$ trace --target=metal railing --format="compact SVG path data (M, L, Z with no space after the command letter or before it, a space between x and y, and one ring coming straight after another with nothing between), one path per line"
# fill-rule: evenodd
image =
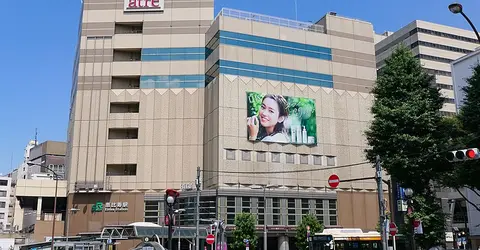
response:
M303 22L287 19L265 15L243 11L226 8L222 8L222 10L218 13L217 17L220 16L230 17L245 20L255 21L258 22L275 25L285 27L303 30L320 33L325 33L324 26L307 22Z

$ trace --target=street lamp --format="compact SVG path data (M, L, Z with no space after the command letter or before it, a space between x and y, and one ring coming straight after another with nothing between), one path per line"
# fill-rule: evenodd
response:
M168 219L168 250L172 250L173 245L172 243L172 239L173 219L173 214L174 210L173 209L174 205L176 202L179 195L179 194L176 190L172 189L167 189L166 192L165 200L168 208L168 215L166 216Z
M51 249L53 250L54 248L54 238L55 234L56 214L57 199L58 191L58 180L59 175L53 170L43 165L41 165L45 163L45 161L42 161L40 165L32 162L27 162L27 165L30 166L39 166L39 167L47 170L53 173L55 180L55 189L54 200L53 215L54 213L53 219L52 230Z
M279 187L276 185L263 185L259 186L255 186L251 188L254 189L263 189L263 199L264 205L263 203L264 213L264 235L264 250L267 250L268 242L267 223L267 214L266 203L267 205L266 196L266 189L274 188Z
M186 211L185 209L177 209L173 212L176 214L178 214L178 224L177 228L178 232L178 250L182 249L181 248L181 244L180 231L181 233L180 228L180 214Z
M479 44L480 42L480 36L477 30L474 25L468 17L463 11L463 6L459 3L453 3L448 6L448 7L451 13L452 12L454 14L458 14L460 13L466 20L472 28L477 37Z
M412 201L414 191L410 188L405 188L407 189L404 189L405 196L409 199L407 201L408 207L408 209L406 209L410 212L408 213L413 212L413 199ZM412 250L416 250L415 241L415 237L414 222L414 218L412 217L410 224L411 224L412 230Z

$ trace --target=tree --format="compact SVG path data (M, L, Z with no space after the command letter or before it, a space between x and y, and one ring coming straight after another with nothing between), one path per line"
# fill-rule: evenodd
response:
M258 238L256 234L256 230L255 226L256 224L256 220L255 216L249 213L240 213L235 216L235 220L234 222L235 226L235 230L233 232L233 241L230 245L231 248L235 250L245 250L245 245L244 240L247 239L249 240L250 248L252 250L256 249Z
M369 129L365 131L369 148L365 150L367 159L372 163L376 163L376 155L380 156L382 167L397 181L404 187L413 188L415 199L422 200L422 196L426 200L414 203L415 215L423 221L426 235L419 237L419 245L427 249L431 244L443 241L445 228L444 221L437 226L432 222L434 218L428 216L437 214L439 219L443 219L442 210L435 201L435 196L431 186L432 181L436 181L447 172L451 170L451 164L446 164L445 156L445 150L449 143L449 139L444 132L448 127L439 112L443 105L444 100L440 93L440 89L435 87L435 77L423 70L418 59L404 46L399 46L386 61L386 65L381 69L377 78L376 85L372 91L375 97L371 111L374 117Z
M306 235L307 237L307 226L311 227L310 228L310 234L312 235L319 232L323 231L324 227L318 220L315 216L311 214L308 214L303 216L301 222L298 226L296 230L296 244L298 249L302 250L306 250L308 245Z
M374 119L366 133L367 140L369 147L366 151L367 160L375 164L377 154L381 157L382 167L392 176L404 186L412 188L418 195L429 188L430 180L435 179L445 170L437 164L444 155L442 146L446 144L446 139L441 130L442 118L439 111L444 101L438 88L434 87L435 78L423 70L419 62L405 46L399 46L386 61L386 65L381 69L377 78L376 85L372 91L375 97L374 103L371 109Z

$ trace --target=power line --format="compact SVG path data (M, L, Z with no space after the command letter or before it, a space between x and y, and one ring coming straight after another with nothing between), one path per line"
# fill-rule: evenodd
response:
M200 170L207 173L215 173L236 174L244 174L248 175L263 174L273 174L294 173L298 173L311 172L336 169L351 167L357 166L369 163L371 162L366 161L364 162L362 162L344 165L331 167L323 168L305 169L301 170L295 170L275 171L271 171L265 172L267 171L259 172L254 172L248 171L250 172L242 171L232 171L212 170Z

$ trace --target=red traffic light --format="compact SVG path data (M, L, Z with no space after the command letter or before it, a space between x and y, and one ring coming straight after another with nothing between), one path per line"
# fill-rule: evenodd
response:
M467 158L472 159L474 159L476 156L476 152L472 149L468 149L466 152L466 154Z

